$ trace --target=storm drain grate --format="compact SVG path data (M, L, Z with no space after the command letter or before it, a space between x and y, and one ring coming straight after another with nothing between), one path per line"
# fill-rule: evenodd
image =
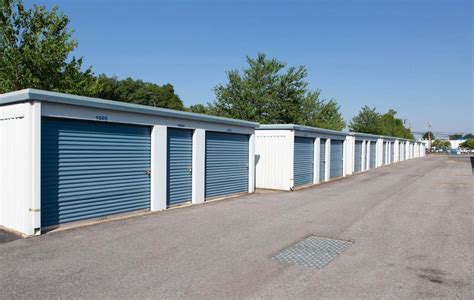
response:
M273 257L272 259L283 262L295 264L307 267L312 267L321 269L329 263L354 243L354 242L313 236L310 236L285 249Z

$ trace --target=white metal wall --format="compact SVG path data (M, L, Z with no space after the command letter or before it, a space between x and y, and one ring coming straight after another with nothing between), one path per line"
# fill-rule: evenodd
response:
M382 166L384 157L383 156L383 152L384 142L382 138L379 138L376 143L376 148L377 152L376 157L376 168Z
M40 114L40 103L21 103L12 105L0 107L0 221L0 225L4 226L24 234L31 235L35 234L34 230L39 224L39 191L40 178L39 169L35 168L39 160L39 146L40 128L34 125L39 124Z
M344 144L345 155L344 159L345 165L345 169L344 176L348 175L352 175L354 173L355 161L354 157L355 153L355 137L353 136L347 136Z
M294 136L292 131L288 130L257 130L255 136L255 152L256 174L256 187L259 188L272 189L289 190L292 186L292 169L293 143L292 141Z

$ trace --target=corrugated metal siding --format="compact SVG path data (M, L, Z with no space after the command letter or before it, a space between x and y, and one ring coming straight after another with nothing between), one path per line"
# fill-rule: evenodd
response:
M355 141L354 160L354 172L359 172L361 171L362 161L362 141Z
M148 209L150 205L150 177L146 173L150 168L150 127L95 122L48 118L42 118L41 175L41 224L45 226L137 210Z
M192 139L193 131L188 129L168 128L167 144L168 148L167 159L167 171L168 176L167 187L167 197L168 205L172 205L192 201Z
M326 139L320 139L320 169L319 167L320 173L320 182L321 182L325 181L325 177L326 159L326 149L325 147L326 143Z
M375 168L376 164L376 143L374 142L370 142L370 161L369 163L370 169Z
M343 141L337 140L331 140L331 144L330 169L330 178L334 178L343 176Z
M310 138L302 137L295 137L294 146L294 160L293 158L294 168L293 170L294 174L294 184L295 186L313 183L313 175L314 153L314 139Z
M32 156L32 145L33 141L31 133L31 129L32 117L30 103L21 103L5 106L0 106L0 139L0 224L11 229L27 234L33 234L27 224L31 224L32 214L28 209L32 208L31 194L29 186L33 175L30 161Z
M248 191L248 172L249 150L249 140L248 135L213 132L206 132L206 147L205 196L206 198L233 194Z
M256 173L256 188L262 188L275 189L290 190L290 182L291 156L290 152L292 134L290 138L290 131L282 132L268 131L257 131L255 138L255 151Z

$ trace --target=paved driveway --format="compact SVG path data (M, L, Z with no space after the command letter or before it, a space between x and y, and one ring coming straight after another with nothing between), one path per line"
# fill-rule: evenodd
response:
M473 252L473 177L469 160L439 156L403 162L316 187L296 192L263 193L181 209L170 210L150 215L49 234L39 237L15 241L0 245L0 298L23 297L43 297L126 298L135 297L178 298L312 298L316 297L349 298L385 297L390 298L448 297L473 298L472 272ZM311 234L355 241L352 246L323 269L308 268L279 262L271 259L278 251Z

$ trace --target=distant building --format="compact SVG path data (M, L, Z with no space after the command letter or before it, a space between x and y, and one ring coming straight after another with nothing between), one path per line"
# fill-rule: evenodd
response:
M459 145L467 140L464 139L462 140L451 140L449 141L451 145L451 149L459 149Z

